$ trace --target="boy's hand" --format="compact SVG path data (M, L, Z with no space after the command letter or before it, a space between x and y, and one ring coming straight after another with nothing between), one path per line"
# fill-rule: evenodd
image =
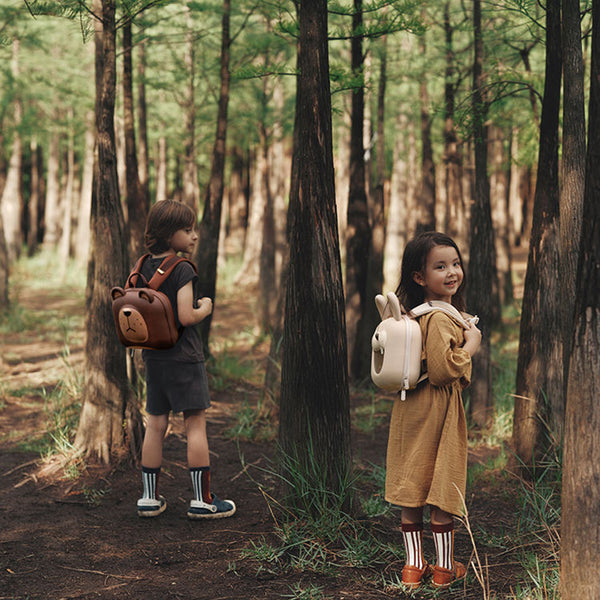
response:
M207 297L204 297L197 300L197 307L202 309L205 311L206 315L210 315L212 313L213 307L213 303L211 298Z

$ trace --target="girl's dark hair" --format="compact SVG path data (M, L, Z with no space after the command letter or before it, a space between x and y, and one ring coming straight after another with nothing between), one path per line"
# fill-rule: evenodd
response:
M170 247L169 242L175 232L181 229L195 226L197 219L196 212L189 206L181 202L173 200L163 200L155 203L151 208L148 215L144 237L146 248L153 254L159 254L167 251Z
M454 241L446 234L433 231L427 231L419 234L406 245L402 259L401 278L396 293L404 307L409 310L425 301L423 287L416 283L413 276L417 272L424 272L428 255L432 248L436 246L449 246L456 250L464 272L464 267L460 250ZM460 287L452 298L452 303L458 310L465 311L463 292L466 282L466 275L465 273Z

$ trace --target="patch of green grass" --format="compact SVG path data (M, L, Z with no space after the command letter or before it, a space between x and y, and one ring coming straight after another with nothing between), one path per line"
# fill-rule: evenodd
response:
M290 585L291 594L285 594L280 597L295 600L331 600L331 596L326 596L323 591L323 587L313 584L309 584L304 587L301 583L297 583L291 586Z
M372 434L383 424L389 420L389 416L391 411L392 401L378 393L373 389L369 389L362 392L358 391L353 395L358 396L358 405L352 411L351 418L353 427L364 433Z
M236 412L234 416L234 425L226 430L225 434L235 440L252 441L270 441L275 439L277 432L277 425L276 420L273 414L276 409L274 402L263 396L254 407L246 400L243 401L241 406Z
M218 391L224 391L230 387L240 382L247 382L253 385L261 385L264 377L264 374L255 361L250 358L242 358L227 348L223 348L221 351L215 352L214 357L207 362L207 370L210 380L211 389Z

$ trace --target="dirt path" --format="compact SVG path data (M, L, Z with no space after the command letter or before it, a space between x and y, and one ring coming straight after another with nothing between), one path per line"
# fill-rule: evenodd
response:
M391 580L401 570L401 561L374 568L342 568L330 574L279 570L243 557L243 550L273 539L274 518L257 482L269 487L274 483L267 470L274 450L271 442L234 442L226 433L243 405L255 405L260 394L256 386L242 380L214 394L209 424L213 471L212 486L219 496L234 499L239 509L232 519L203 523L187 521L185 514L192 491L185 463L185 442L180 419L175 419L166 443L161 492L168 500L168 510L156 520L137 519L134 506L141 488L138 470L123 465L111 470L87 469L78 480L49 481L39 477L39 452L29 447L52 423L52 408L41 388L50 389L82 369L83 333L72 331L66 355L64 340L23 340L17 333L2 340L0 427L0 599L126 598L151 600L178 599L244 600L285 598L342 599L378 599L402 596L399 590L384 586L379 571ZM520 576L514 558L507 557L497 540L505 540L514 526L510 497L491 483L488 489L474 489L469 500L472 520L498 539L479 548L490 564L492 591L505 598ZM250 308L240 312L239 301L221 304L214 320L214 338L234 340L229 351L262 359L267 348L253 348L249 336L237 335L251 320ZM366 434L353 430L353 450L356 463L367 470L384 463L387 421L384 417L376 430ZM398 514L391 513L372 519L372 526L384 540L399 545ZM472 576L468 587L446 592L447 597L481 598L481 589ZM25 311L48 309L49 300L26 294L18 298ZM472 553L468 534L463 526L457 532L457 554L467 559ZM62 305L57 301L56 309L76 316L82 305ZM428 554L434 553L430 539L425 542Z

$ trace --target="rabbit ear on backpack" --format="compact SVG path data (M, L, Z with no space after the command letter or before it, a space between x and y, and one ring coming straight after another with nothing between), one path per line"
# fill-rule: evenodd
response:
M394 292L387 292L388 307L391 312L391 316L396 320L401 320L402 312L399 300L397 296Z
M375 298L375 303L380 316L382 320L392 315L388 308L387 301L385 297L381 294L377 294Z

